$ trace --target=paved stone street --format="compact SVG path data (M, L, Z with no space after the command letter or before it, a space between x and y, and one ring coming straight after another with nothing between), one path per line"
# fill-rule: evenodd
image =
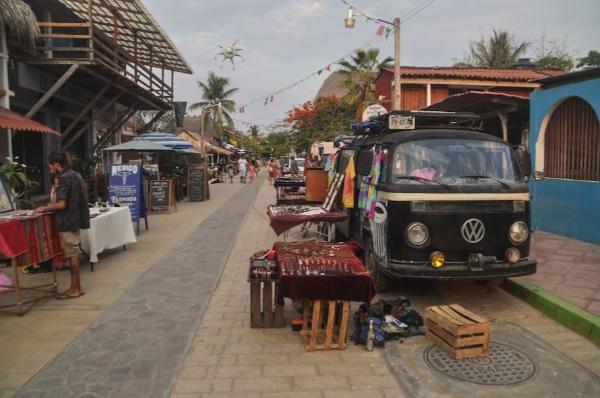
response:
M524 277L524 279L565 300L595 315L600 317L600 245L580 241L542 231L536 231L533 236L532 257L538 259L538 268L536 274Z
M219 210L211 215L173 249L163 257L159 259L109 308L79 337L16 395L23 397L52 397L85 395L91 397L162 397L170 389L171 383L221 272L248 208L256 192L256 185L246 185L237 195L225 202Z
M90 272L89 266L84 265L82 269L82 281L86 295L77 300L50 300L39 304L23 317L5 313L0 313L0 397L9 397L41 369L88 327L105 310L109 307L159 258L180 242L204 220L218 209L243 186L237 184L218 184L211 187L212 200L200 203L180 202L176 213L168 214L154 214L149 217L150 231L142 231L137 243L128 246L127 251L113 250L102 254L94 272ZM49 274L23 275L22 281L28 284L51 280ZM58 276L61 289L68 285L69 279L68 272L59 272ZM8 300L10 296L0 296L1 300Z

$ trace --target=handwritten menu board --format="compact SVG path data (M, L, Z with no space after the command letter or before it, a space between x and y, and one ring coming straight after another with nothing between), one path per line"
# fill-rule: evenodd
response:
M171 201L170 201L172 193L171 192L172 189L171 180L152 180L150 186L150 207L152 211L159 212L168 212L170 209Z
M10 188L0 175L0 213L15 210L14 204L11 197L10 192Z
M190 202L194 202L203 201L207 199L206 190L207 180L206 169L205 165L199 164L188 165L188 178L189 200Z

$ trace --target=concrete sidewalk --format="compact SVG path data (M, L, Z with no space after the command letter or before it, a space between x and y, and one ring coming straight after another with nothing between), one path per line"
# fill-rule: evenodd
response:
M596 316L600 316L600 245L580 241L542 231L536 231L533 235L532 251L531 256L538 260L537 274L527 276L522 278Z
M246 281L249 258L254 252L271 247L275 240L279 240L269 227L266 213L267 205L275 202L275 191L271 186L264 184L244 223L219 283L208 306L172 393L171 398L209 398L223 397L266 398L363 397L375 398L384 397L400 398L404 396L395 379L389 371L381 350L366 352L363 346L355 346L351 342L346 350L338 351L305 352L298 333L293 332L289 326L282 329L250 329L249 324L249 287ZM288 303L286 318L294 316Z
M154 215L149 216L150 231L142 231L137 243L128 246L127 251L115 250L102 254L93 274L87 265L82 266L82 282L86 294L79 299L62 301L50 300L39 304L23 317L18 317L12 314L0 313L0 397L9 397L66 347L109 307L159 258L169 251L172 247L185 239L197 225L219 209L225 201L237 194L242 186L238 184L211 184L211 200L197 203L179 202L177 213ZM37 275L23 275L23 281L31 283L38 283L50 279L49 273ZM69 278L68 272L58 272L59 280L61 290L68 286ZM3 303L9 296L0 296Z

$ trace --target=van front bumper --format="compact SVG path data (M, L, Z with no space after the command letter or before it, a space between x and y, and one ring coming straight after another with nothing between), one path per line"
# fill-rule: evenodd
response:
M481 268L477 269L466 263L462 264L448 264L438 268L433 268L429 263L419 263L421 264L401 262L391 260L388 267L381 267L380 270L389 277L396 278L412 278L433 279L456 280L475 280L499 278L522 276L536 273L537 264L537 260L527 259L513 264L497 262L483 265Z

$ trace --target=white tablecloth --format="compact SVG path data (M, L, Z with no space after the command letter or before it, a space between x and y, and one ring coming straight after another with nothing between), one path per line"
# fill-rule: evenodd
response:
M130 213L129 206L112 208L107 212L101 213L90 220L90 229L82 231L81 238L82 248L90 256L90 262L94 263L98 262L98 254L103 252L104 250L118 248L137 241ZM90 209L91 214L97 212L97 209Z

